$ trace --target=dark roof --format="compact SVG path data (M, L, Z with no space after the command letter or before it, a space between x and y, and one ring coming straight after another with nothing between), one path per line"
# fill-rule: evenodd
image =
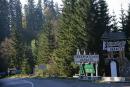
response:
M101 39L104 40L126 40L127 39L125 33L123 32L106 32L102 35Z

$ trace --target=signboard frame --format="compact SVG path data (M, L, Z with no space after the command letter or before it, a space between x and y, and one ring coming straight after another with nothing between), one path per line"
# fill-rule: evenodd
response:
M99 60L99 55L75 55L74 58L74 62L77 64L79 64L83 62L90 62L97 63Z
M126 43L126 41L103 41L103 50L106 50L110 52L113 51L124 51Z

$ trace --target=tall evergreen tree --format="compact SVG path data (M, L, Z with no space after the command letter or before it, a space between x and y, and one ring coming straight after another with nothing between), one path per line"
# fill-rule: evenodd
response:
M20 0L10 0L9 3L9 9L10 17L9 15L10 19L10 27L12 31L12 32L16 30L16 31L20 32L22 29L22 16L21 5Z
M110 23L110 19L108 11L108 8L106 2L103 0L98 0L100 1L96 0L90 0L90 5L89 9L87 22L86 22L88 26L87 25L88 29L88 38L89 36L88 40L89 38L88 43L88 48L91 52L92 51L100 52L100 42L101 44L100 40L102 35L106 30L106 32L110 31L110 26L109 28Z
M0 47L0 72L7 72L8 68L13 67L14 67L16 63L15 59L16 55L16 51L13 45L15 45L15 44L12 39L5 38L5 40L1 42Z
M28 4L26 5L25 6L25 10L26 22L26 26L27 32L26 30L27 34L26 38L28 38L28 40L27 41L29 42L27 42L29 46L30 44L31 46L31 40L33 40L37 35L35 31L36 31L35 26L35 16L36 18L35 13L35 9L34 0L28 0Z
M87 33L86 29L87 29L85 22L87 18L87 14L89 5L89 1L79 0L66 0L62 3L64 3L64 7L62 11L63 11L62 16L61 14L60 26L58 32L59 30L58 44L58 48L55 52L54 59L56 63L60 70L59 71L63 74L68 75L66 76L70 76L72 75L76 72L73 65L74 65L73 62L73 55L75 55L77 47L78 48L85 49L87 45Z
M56 12L54 8L54 5L53 0L52 1L48 2L50 1L46 2L47 3L43 6L45 6L44 9L45 22L44 25L44 32L45 32L48 39L49 47L49 49L53 51L56 47L56 35L57 29L55 28L56 20L57 22L56 16Z
M127 38L130 38L130 5L129 3L129 8L127 13L125 21L126 23L121 22L123 23L122 26L122 30L124 25L124 31L126 35ZM126 46L126 50L125 51L127 52L125 52L128 59L129 59L130 53L129 55L130 49L129 51L130 47L130 41L128 40L127 39Z
M126 18L126 28L125 32L128 38L130 37L130 6L129 4L128 15Z
M57 29L55 25L57 24L57 22L56 13L54 8L53 1L44 1L44 14L45 20L43 24L44 24L44 27L41 33L40 34L38 41L38 60L45 60L45 61L42 62L48 64L51 59L50 55L53 53L54 49L56 49L57 45L56 40L56 34L57 30L56 32ZM48 63L46 60L49 60ZM43 51L40 49L44 49ZM43 53L43 55L40 54ZM46 43L43 43L44 42ZM45 51L46 50L48 51Z
M114 32L118 32L119 31L118 27L118 23L116 17L114 10L113 13L111 21L111 31Z
M9 24L9 15L8 4L7 0L0 0L0 72L6 72L8 67L8 61L9 55L8 57L8 52L11 52L7 50L9 49L7 48L10 48L11 44L8 44L7 42L6 47L4 43L6 43L5 40L8 36L9 38L10 33Z
M89 36L88 41L88 47L89 51L95 51L96 48L97 50L97 36L99 39L99 33L96 33L100 31L97 29L98 27L97 28L98 24L97 26L98 22L99 14L99 9L98 5L97 0L90 0L90 5L89 10L88 17L87 21L89 21L85 23L89 26L87 26L88 28L88 35L89 33L88 38ZM95 43L96 41L96 45ZM99 42L98 43L99 45Z
M36 28L38 33L43 30L44 18L43 11L42 13L43 7L42 9L42 4L41 0L38 0L38 2L35 12L35 17L36 15L35 21L36 25L35 23L35 28Z
M125 11L122 7L122 6L121 4L121 8L120 13L121 11L120 18L120 22L119 20L120 26L120 31L121 31L125 32L126 30L126 16Z
M16 50L16 55L15 64L16 62L15 67L19 67L19 69L22 65L24 58L24 48L22 36L22 15L21 8L21 4L19 0L10 0L9 3L9 9L10 15L9 13L10 21L10 27L12 39L14 40L15 44L14 46Z
M105 0L100 0L98 1L99 7L99 19L98 20L100 21L98 21L100 29L99 32L100 32L99 34L100 38L101 36L105 31L108 32L110 31L110 21L111 17L109 15L108 7Z
M8 4L7 0L1 0L0 3L0 27L1 25L0 30L0 42L5 39L5 37L9 36L10 31L9 28L9 20L8 16L9 18L8 12L9 14L8 8Z

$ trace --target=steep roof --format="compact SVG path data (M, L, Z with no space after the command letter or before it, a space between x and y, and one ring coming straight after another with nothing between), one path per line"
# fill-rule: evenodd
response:
M125 33L123 32L106 32L102 35L101 39L104 40L126 40L127 39Z

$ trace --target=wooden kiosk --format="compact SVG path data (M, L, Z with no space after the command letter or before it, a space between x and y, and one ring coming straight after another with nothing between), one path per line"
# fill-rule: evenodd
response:
M106 71L105 69L106 76L113 77L118 77L122 75L120 73L123 68L124 64L125 64L124 61L126 57L125 58L125 53L126 41L127 39L124 32L105 32L102 36L102 37L101 41L102 39L103 52L106 56L105 61L106 69L105 67Z

